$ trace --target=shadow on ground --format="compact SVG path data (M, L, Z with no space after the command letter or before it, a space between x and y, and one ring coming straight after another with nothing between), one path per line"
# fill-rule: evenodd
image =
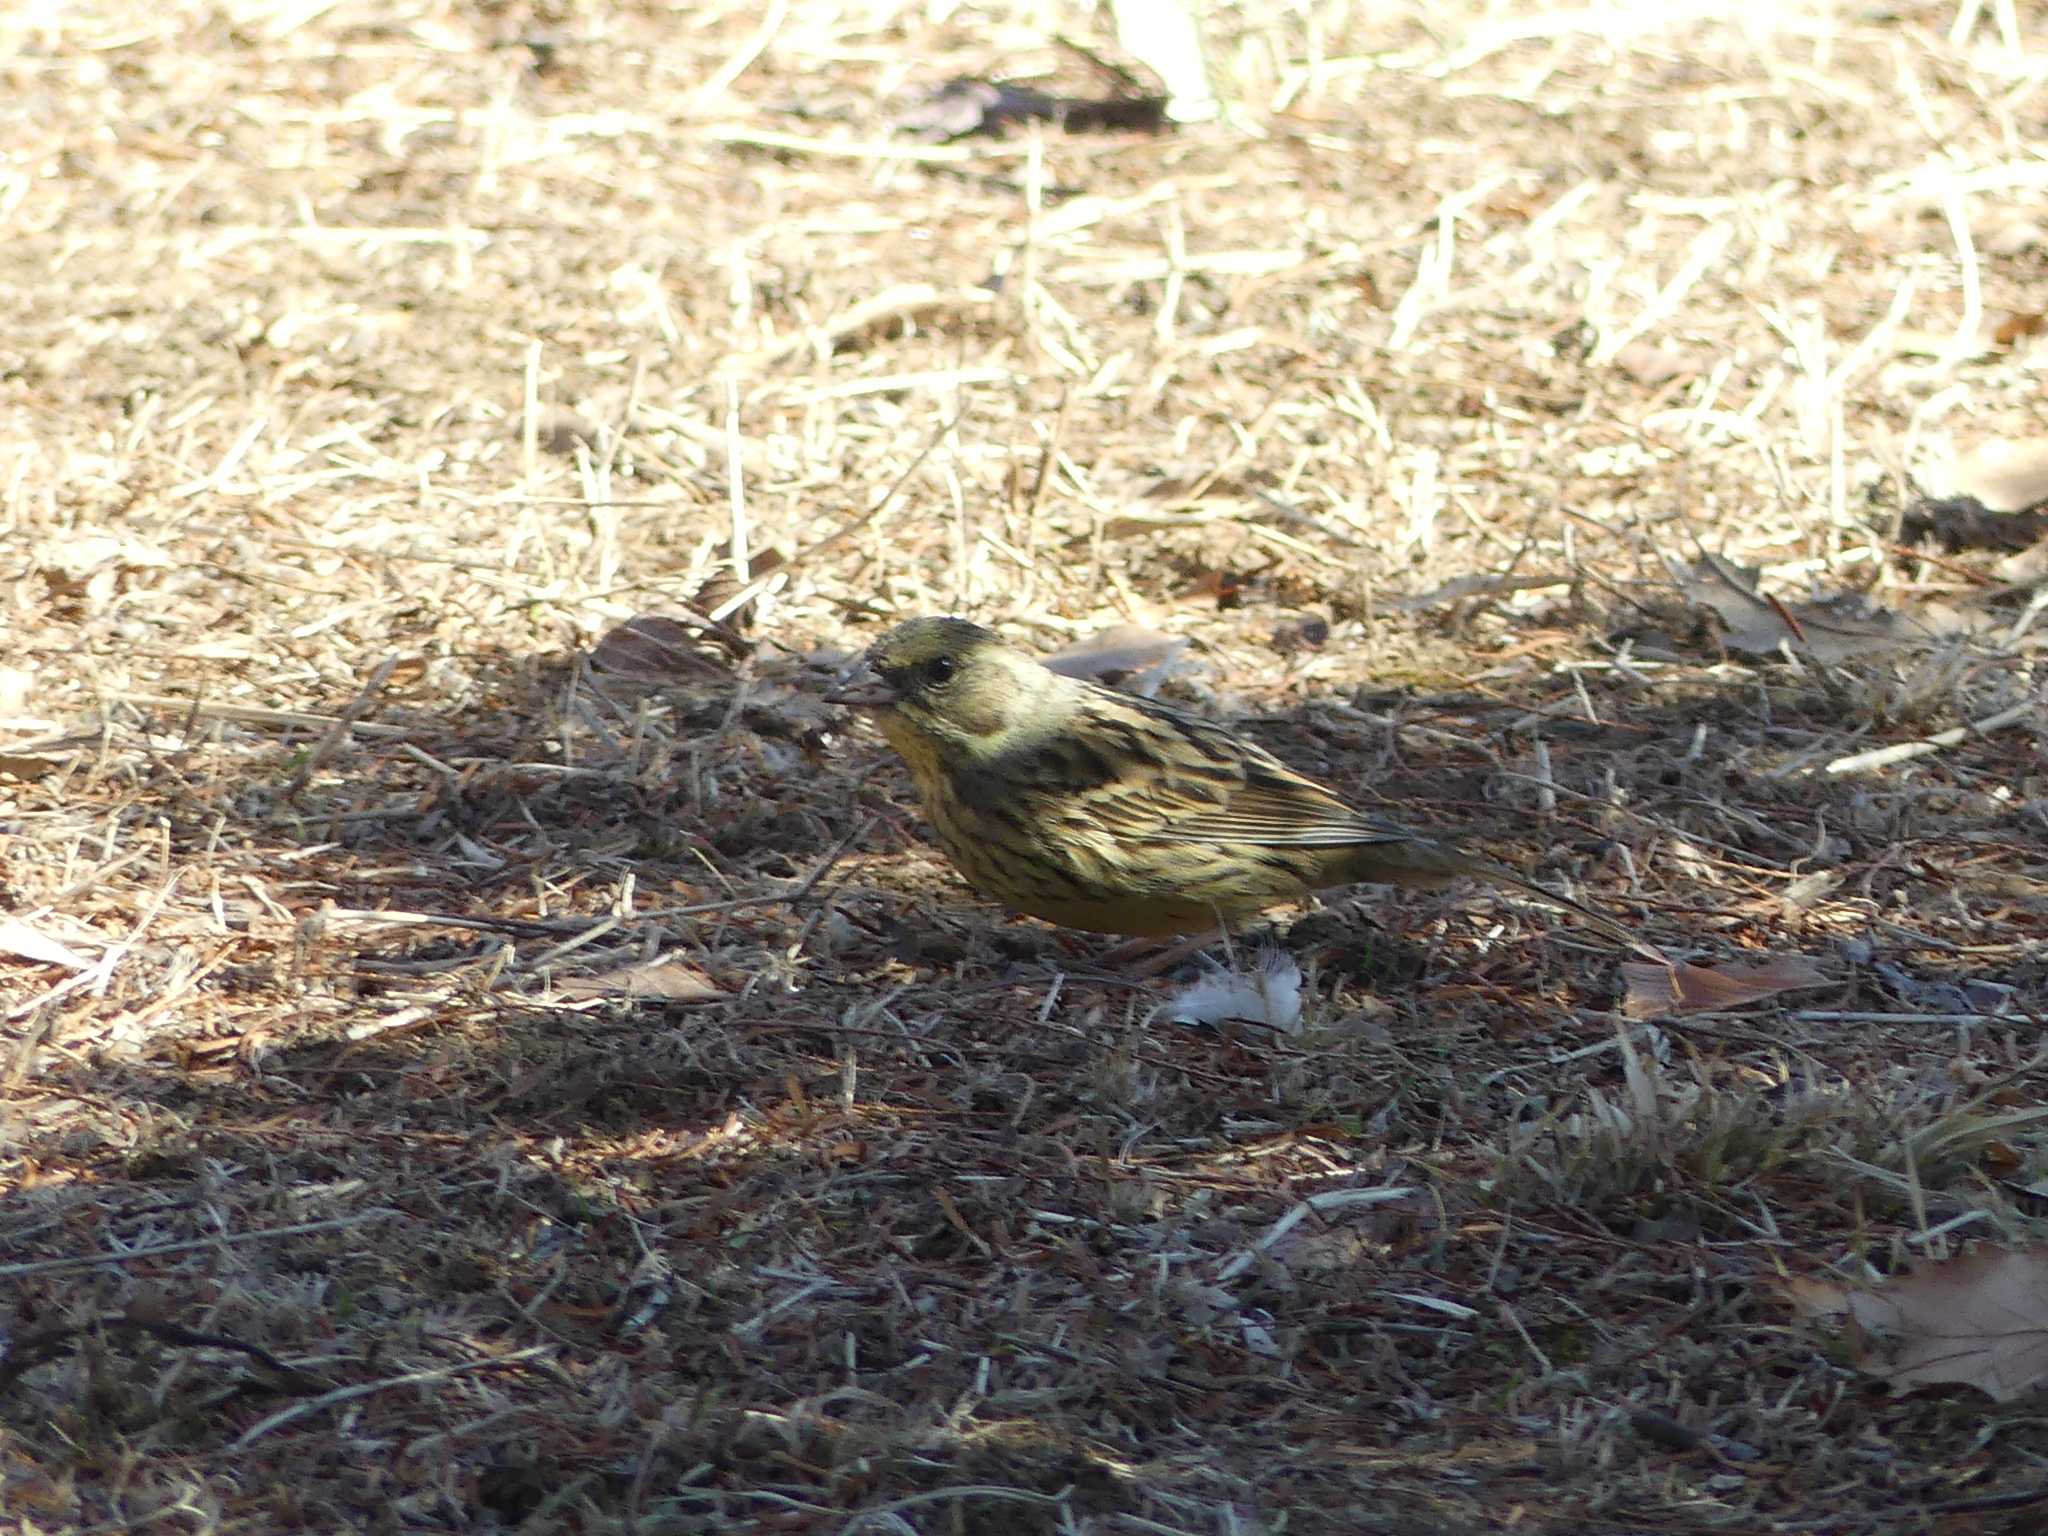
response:
M1857 1039L1855 1010L1898 1008L1877 965L1847 966L1828 1005L1619 1037L1609 955L1539 908L1468 891L1382 909L1399 976L1359 963L1360 910L1299 925L1310 1000L1299 1035L1151 1020L1159 991L1086 975L1086 948L990 914L950 887L919 840L881 750L812 713L795 666L627 700L575 667L483 658L459 715L380 707L349 734L189 726L184 746L120 757L126 820L166 827L158 911L107 985L124 1012L86 1039L77 1001L50 1000L19 1053L13 1124L24 1172L8 1210L10 1475L78 1525L151 1519L193 1499L231 1523L354 1524L379 1507L419 1524L470 1510L526 1529L796 1528L925 1507L976 1530L1054 1531L1124 1512L1172 1529L1290 1513L1290 1530L1489 1530L1536 1499L1578 1509L1614 1476L1696 1486L1728 1512L1821 1516L1767 1474L1843 1422L1941 1434L1939 1406L1871 1402L1786 1321L1771 1285L1783 1244L1892 1243L1922 1218L1971 1211L2004 1154L1988 1108L1946 1075L1953 1030ZM1787 942L1839 960L1844 936L1934 986L1963 949L1886 917L1921 860L1996 847L1980 825L1908 838L1860 823L1855 791L1691 751L1739 707L1713 688L1635 722L1616 679L1594 725L1556 720L1557 699L1403 698L1262 730L1277 749L1350 789L1437 786L1400 806L1485 814L1512 839L1529 741L1553 741L1543 863L1581 888L1659 872L1644 931L1676 949ZM1968 978L2039 991L2040 961L1989 957ZM1767 899L1818 848L1830 899ZM667 958L663 997L620 996L624 970ZM1979 1443L1971 1489L2020 1488ZM282 1475L242 1488L233 1469L255 1446ZM1296 1470L1354 1502L1305 1508ZM1876 1476L1861 1488L1873 1511L1906 1491Z

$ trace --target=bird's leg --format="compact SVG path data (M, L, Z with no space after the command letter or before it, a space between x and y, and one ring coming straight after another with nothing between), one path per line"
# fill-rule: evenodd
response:
M1101 963L1132 979L1150 979L1171 970L1220 940L1234 963L1229 927L1218 911L1214 925L1156 948L1160 941L1155 938L1132 939L1114 947L1099 958Z
M1232 934L1222 923L1160 947L1158 938L1130 938L1099 955L1101 964L1137 982L1168 972L1220 939L1228 945Z

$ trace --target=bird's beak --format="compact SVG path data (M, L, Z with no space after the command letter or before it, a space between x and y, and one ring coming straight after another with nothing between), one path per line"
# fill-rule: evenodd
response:
M846 674L823 696L825 702L859 708L877 709L889 707L897 702L897 692L865 661Z

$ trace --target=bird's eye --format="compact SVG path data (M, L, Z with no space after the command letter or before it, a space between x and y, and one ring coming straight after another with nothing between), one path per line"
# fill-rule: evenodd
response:
M925 681L932 687L942 686L951 680L957 671L958 665L954 657L944 655L934 657L926 663L924 669Z

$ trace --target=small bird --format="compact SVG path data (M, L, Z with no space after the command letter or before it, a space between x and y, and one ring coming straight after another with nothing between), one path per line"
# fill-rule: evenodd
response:
M977 624L950 617L922 617L898 624L867 651L861 668L826 698L869 712L909 768L926 815L949 859L973 889L1014 911L1073 928L1149 939L1227 926L1318 889L1364 882L1438 888L1463 875L1522 886L1626 934L1609 920L1449 841L1357 811L1329 790L1223 726L1155 701L1052 672Z

